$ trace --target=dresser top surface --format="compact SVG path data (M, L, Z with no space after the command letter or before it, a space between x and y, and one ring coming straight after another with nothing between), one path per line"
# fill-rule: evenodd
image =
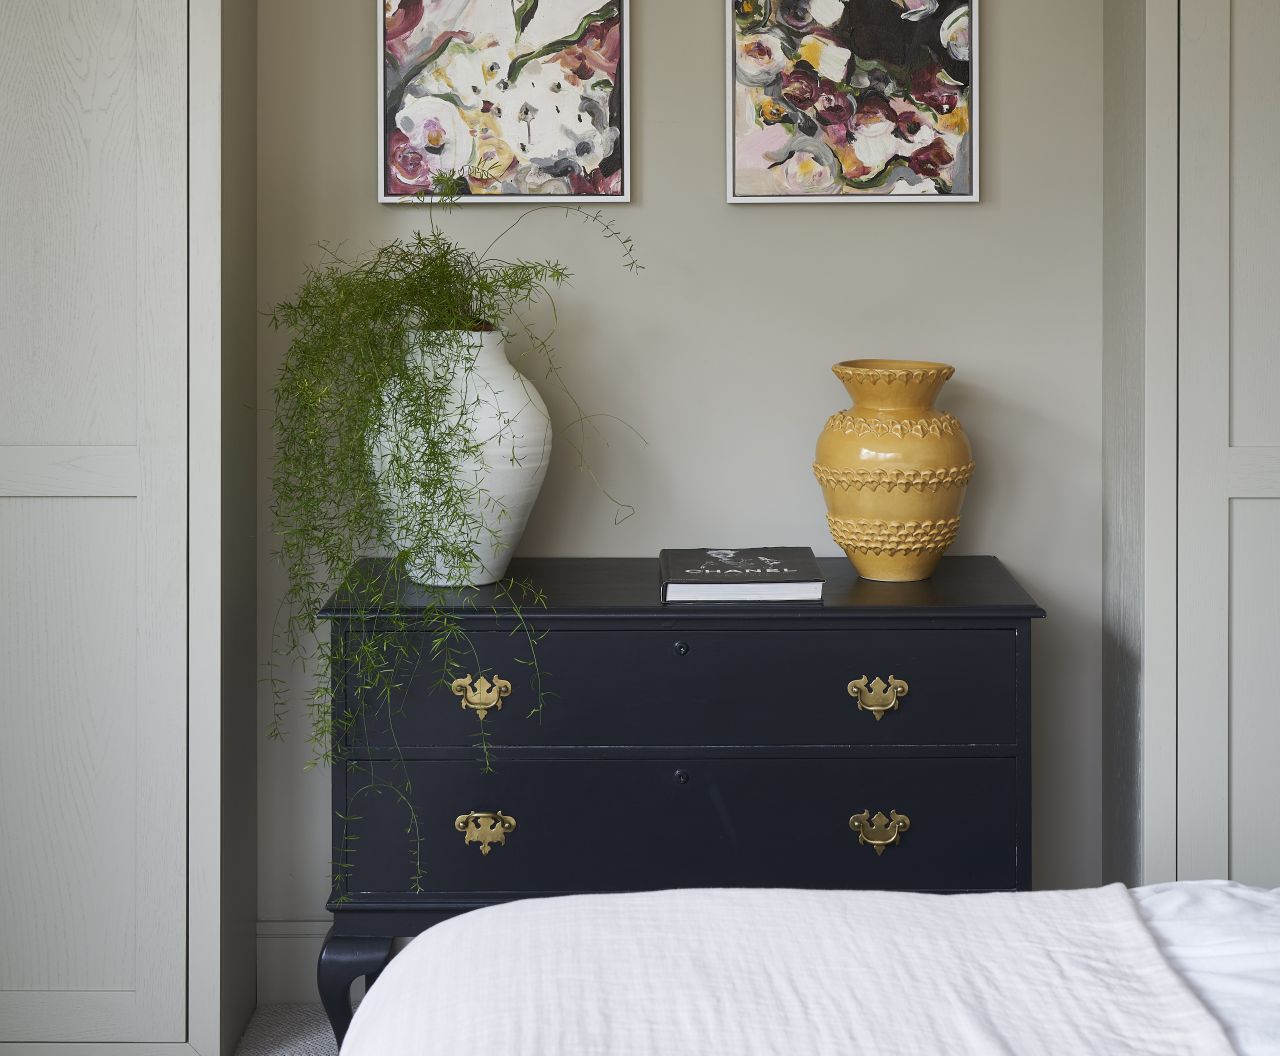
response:
M825 581L822 602L688 603L662 605L659 595L660 583L657 558L526 558L513 561L507 578L518 583L526 583L542 596L534 602L526 591L514 590L516 604L545 616L635 616L677 620L682 616L711 614L720 619L800 618L845 615L884 618L959 617L1037 618L1045 614L997 559L989 556L944 557L931 579L914 583L883 583L859 578L845 558L818 558ZM512 609L512 601L493 586L444 592L418 586L404 579L391 594L395 602L373 606L356 590L342 588L326 604L320 615L330 618L374 618L390 610L409 616L439 604L460 615L487 615ZM389 575L392 562L369 558L359 564L360 574L374 578Z

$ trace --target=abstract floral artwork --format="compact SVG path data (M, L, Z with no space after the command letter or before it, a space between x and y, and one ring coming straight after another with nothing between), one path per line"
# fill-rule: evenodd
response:
M976 103L977 99L976 0L724 0L728 5L730 54L728 174L730 202L865 200L894 201L977 201Z
M628 200L627 103L627 0L381 0L381 142L378 196L385 202L438 192L441 176L467 201L525 200L534 196L559 201Z

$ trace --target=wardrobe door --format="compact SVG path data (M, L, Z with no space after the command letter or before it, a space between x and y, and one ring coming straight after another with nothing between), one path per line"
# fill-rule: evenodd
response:
M186 933L186 63L187 5L166 0L4 0L0 7L0 705L0 1051L4 1042L179 1041L185 1037Z
M1280 352L1274 308L1280 273L1280 206L1273 185L1280 158L1273 105L1264 86L1280 45L1280 5L1273 0L1182 0L1179 263L1178 878L1225 877L1256 885L1280 886L1280 706L1280 414Z

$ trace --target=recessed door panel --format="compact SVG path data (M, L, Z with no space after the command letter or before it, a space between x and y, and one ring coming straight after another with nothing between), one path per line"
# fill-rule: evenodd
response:
M136 571L131 541L137 536L135 499L9 498L0 500L0 576L6 601L0 608L0 635L7 657L4 682L5 732L0 741L0 846L4 848L4 898L0 900L0 929L6 953L0 959L0 990L131 990L134 984L132 888L137 839L134 810L137 724ZM86 588L101 600L86 605Z
M1280 755L1280 588L1280 499L1236 499L1231 504L1231 566L1230 717L1230 876L1239 882L1266 887L1280 886L1280 813L1275 809L1280 787L1275 776Z
M0 133L4 194L0 196L0 229L6 249L0 263L0 444L133 444L136 438L136 334L140 321L136 293L138 254L146 248L138 237L139 212L150 205L139 194L137 171L139 120L140 5L132 0L8 0L0 6ZM185 135L179 98L174 100L172 135Z
M1261 82L1280 50L1280 9L1274 0L1231 0L1230 128L1231 132L1229 184L1232 204L1230 251L1231 276L1230 311L1231 442L1235 445L1280 445L1280 416L1275 413L1280 391L1280 359L1273 307L1276 286L1280 278L1280 245L1277 235L1274 177L1280 169L1280 137L1274 135L1275 111ZM1217 188L1202 188L1209 193L1222 193L1220 180Z

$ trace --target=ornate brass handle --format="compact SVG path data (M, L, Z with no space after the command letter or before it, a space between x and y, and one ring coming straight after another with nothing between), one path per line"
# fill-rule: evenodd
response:
M490 710L502 710L502 700L510 695L512 688L509 681L496 676L491 683L487 677L481 676L473 685L473 676L469 675L454 680L451 685L452 693L461 698L460 708L473 710L480 722L484 720Z
M487 856L494 845L505 845L507 834L516 829L516 819L499 811L494 812L472 812L456 817L454 824L456 830L465 834L464 844L479 844L482 856Z
M910 827L910 818L891 809L889 817L878 811L873 817L865 810L849 818L849 825L852 830L858 833L859 843L872 846L878 856L882 854L887 846L899 844L902 833L906 832Z
M906 696L909 690L908 683L891 675L887 683L878 676L870 683L866 675L848 683L848 694L857 699L859 709L871 712L878 722L886 712L898 709L900 698Z

